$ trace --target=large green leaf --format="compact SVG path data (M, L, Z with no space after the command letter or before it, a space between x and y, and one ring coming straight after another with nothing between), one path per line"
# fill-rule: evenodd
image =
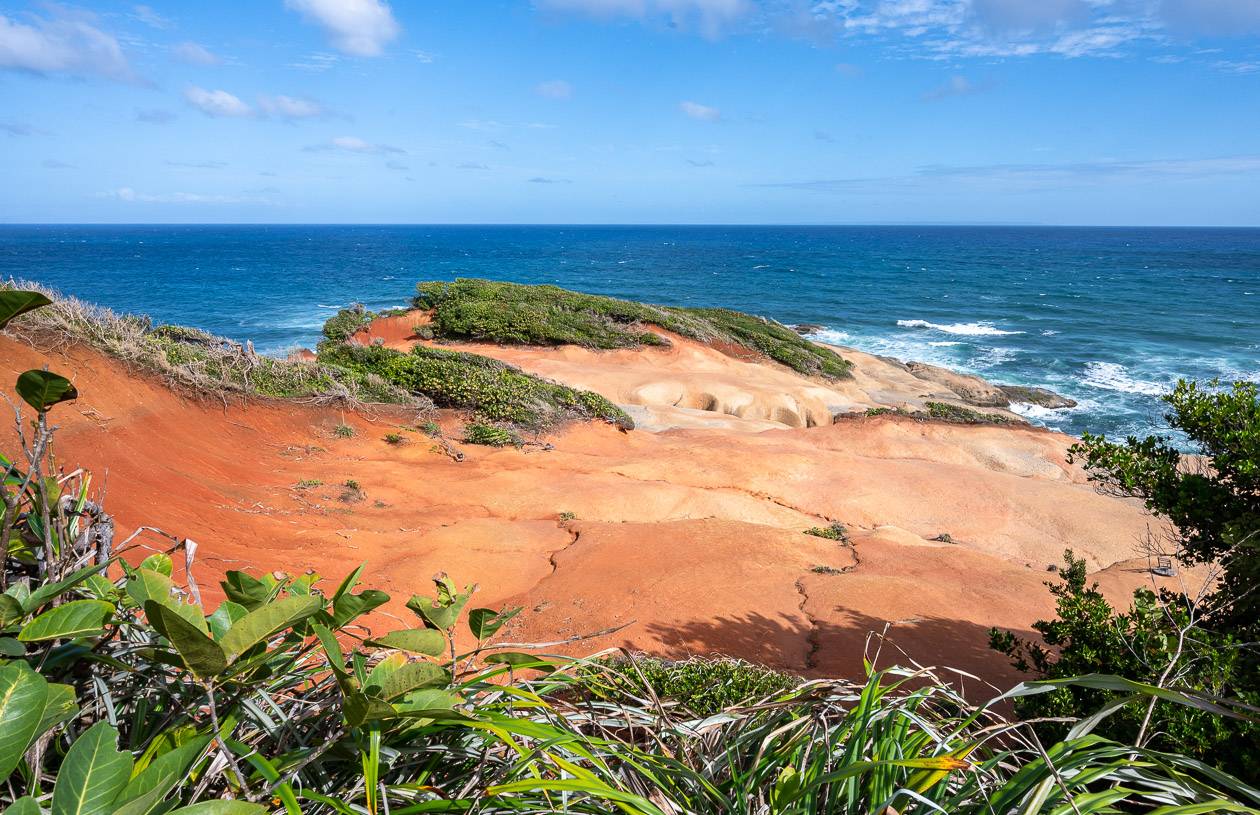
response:
M22 399L37 411L44 412L59 403L79 398L78 393L71 380L50 371L36 370L27 370L19 376L15 385L15 390Z
M496 611L486 608L476 608L469 612L468 623L470 630L478 640L483 640L493 636L505 623L520 613L523 608L520 607Z
M125 790L121 795L111 811L112 815L151 815L161 811L160 806L169 793L177 784L181 780L181 776L169 771L157 781L157 785L135 796L127 796Z
M380 698L390 701L416 689L447 685L450 677L443 668L429 662L408 662L389 672L369 680L379 682L378 686L366 688L370 692L375 691Z
M98 722L81 735L70 748L58 774L52 797L52 815L106 815L114 811L114 802L126 785L130 776L132 765L131 756L117 749L117 731L105 722Z
M42 815L43 811L37 800L29 796L25 796L18 799L12 804L4 810L3 815Z
M0 627L7 627L20 621L25 615L20 601L16 598L7 594L0 594Z
M18 639L25 642L40 641L62 638L70 639L101 634L107 621L113 612L113 606L106 601L86 599L69 602L48 610L36 617L24 626L18 635Z
M228 599L239 604L252 611L257 609L267 602L271 597L274 586L240 571L233 570L227 572L221 585Z
M224 600L215 611L206 620L210 631L216 639L221 639L235 623L246 616L250 612L245 607L230 600Z
M52 301L44 295L36 291L18 290L0 290L0 329L4 328L12 319L22 314L44 306L50 305Z
M187 668L200 678L211 677L223 672L229 661L222 648L204 632L186 619L178 611L150 599L144 605L146 616L158 631L169 640L179 654Z
M450 629L456 622L463 608L471 597L471 591L455 595L449 600L435 605L434 601L426 597L415 595L407 602L406 606L422 618L427 624L436 629L443 630Z
M0 779L6 779L16 767L30 743L39 733L38 728L48 692L48 682L24 661L19 660L10 663L0 670Z
M339 628L344 626L356 618L388 602L390 598L387 593L373 589L366 589L358 594L352 594L346 593L334 598L332 616L334 627Z
M396 649L425 655L436 656L442 655L446 649L447 641L443 633L432 629L411 629L407 630L393 631L379 637L368 640L366 644L380 647Z
M174 586L170 577L159 572L145 568L138 568L126 582L126 592L138 605L143 606L147 601L152 600L167 606L173 598L172 591Z
M51 584L45 584L23 597L18 597L22 602L24 611L29 614L34 612L45 603L57 597L86 580L90 576L104 570L108 564L99 564L78 570L59 582Z
M229 663L233 661L258 643L320 611L324 604L323 597L310 596L306 597L291 597L269 603L251 612L232 626L219 642Z

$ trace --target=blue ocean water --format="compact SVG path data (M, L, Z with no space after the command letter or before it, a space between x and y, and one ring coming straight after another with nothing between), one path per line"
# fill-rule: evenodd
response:
M1028 410L1032 419L1067 432L1143 433L1162 427L1159 397L1178 378L1260 379L1260 229L1043 228L1023 227L187 226L0 226L0 276L34 279L89 301L223 334L272 352L316 342L322 321L352 300L377 308L407 303L417 281L472 276L540 283L665 304L726 306L790 322L827 325L826 338L873 352L946 365L1005 383L1047 386L1081 402L1070 411Z

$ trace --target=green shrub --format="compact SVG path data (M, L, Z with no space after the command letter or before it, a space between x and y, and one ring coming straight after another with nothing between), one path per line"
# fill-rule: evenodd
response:
M474 354L417 346L409 354L381 347L321 344L321 361L365 375L373 374L406 391L424 396L441 406L470 410L487 421L509 423L533 429L546 429L568 419L600 419L625 427L633 427L633 421L621 409L596 393L577 390L533 376L496 360Z
M300 479L295 485L295 489L308 489L320 486L324 483L318 479Z
M366 327L378 315L366 309L362 304L354 304L350 307L342 310L326 321L322 330L324 337L335 342L345 341L360 329Z
M1024 420L1002 414L977 411L969 408L953 404L929 401L925 403L929 418L952 423L967 424L983 424L1004 425L1025 424Z
M338 438L352 438L355 434L355 429L350 425L343 423L339 423L334 429L333 433Z
M1127 611L1115 610L1086 578L1084 563L1068 554L1060 585L1049 584L1056 598L1057 618L1034 624L1045 643L1025 642L1004 631L991 632L992 646L1011 657L1014 665L1041 678L1058 679L1089 671L1120 675L1143 683L1189 689L1217 697L1241 699L1260 709L1260 655L1255 644L1260 636L1260 494L1260 402L1256 384L1239 382L1226 389L1203 389L1182 380L1167 398L1169 424L1183 431L1213 465L1194 466L1163 438L1131 438L1118 443L1088 433L1071 450L1071 460L1080 460L1093 480L1110 492L1142 499L1149 510L1173 523L1177 532L1156 551L1186 562L1215 563L1218 577L1206 587L1187 586L1188 592L1139 590ZM1151 700L1147 705L1126 707L1103 722L1101 730L1111 737L1186 753L1250 778L1260 777L1260 722L1219 717L1214 712ZM1082 717L1117 698L1115 690L1069 685L1048 694L1021 699L1016 709L1025 717ZM1064 726L1044 725L1048 739L1063 735Z
M382 440L391 445L399 445L403 444L405 440L402 434L395 432L385 433Z
M499 447L508 446L521 446L522 442L520 437L508 429L492 425L474 423L464 427L464 443Z
M601 349L627 348L667 344L667 340L650 330L653 325L702 342L736 345L773 359L803 374L835 378L849 377L850 364L831 350L803 339L798 333L778 323L763 318L723 309L701 309L657 306L580 293L545 285L535 286L466 278L450 282L423 282L418 285L417 306L433 310L434 336L451 339L475 339L507 344L557 345L572 344Z
M442 433L441 427L435 422L429 421L420 426L421 431L431 437L439 437Z
M826 539L843 542L848 542L847 528L841 523L837 522L833 522L826 527L815 527L805 530L805 534Z

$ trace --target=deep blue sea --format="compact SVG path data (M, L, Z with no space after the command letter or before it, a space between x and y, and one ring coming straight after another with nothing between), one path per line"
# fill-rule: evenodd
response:
M1142 433L1162 427L1159 397L1178 378L1260 379L1260 229L1042 228L1033 227L251 226L0 226L0 278L30 278L99 304L229 336L271 352L316 342L323 319L354 300L375 308L406 304L419 280L476 276L559 286L663 304L724 306L794 323L827 325L826 338L872 352L947 365L1005 383L1047 386L1081 402L1070 411L1028 411L1035 421L1070 432Z

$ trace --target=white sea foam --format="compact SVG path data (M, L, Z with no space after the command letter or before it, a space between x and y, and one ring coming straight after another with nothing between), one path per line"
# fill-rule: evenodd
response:
M1121 364L1108 362L1091 362L1086 364L1081 382L1092 387L1126 393L1160 396L1169 391L1168 385L1136 378Z
M847 344L851 339L851 335L843 331L831 329L823 329L813 334L813 337L822 342L829 344Z
M912 328L921 328L939 331L950 334L969 336L996 336L1020 334L1025 332L997 328L989 322L941 324L933 323L926 320L915 319L911 320L897 320L897 326Z
M960 341L931 341L926 344L932 347L950 347L964 344Z
M316 303L317 307L322 309L339 310L343 307L339 305L334 305L320 304Z

